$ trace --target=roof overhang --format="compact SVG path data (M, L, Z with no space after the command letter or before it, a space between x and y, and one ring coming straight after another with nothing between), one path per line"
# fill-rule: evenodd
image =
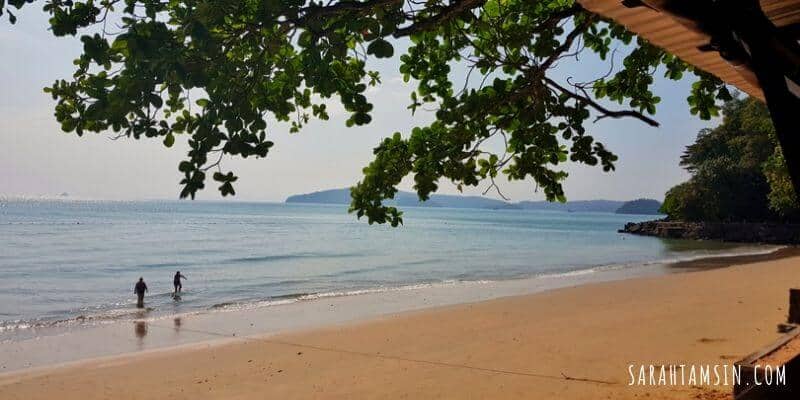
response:
M764 100L764 94L756 76L747 64L727 59L712 45L713 39L697 21L682 16L670 11L670 6L680 2L683 7L701 3L695 0L577 0L585 9L615 21L655 45L677 56L686 62L717 77L731 85L750 95ZM760 5L764 13L777 28L797 35L800 29L800 0L761 0ZM735 7L738 2L727 0L728 4Z

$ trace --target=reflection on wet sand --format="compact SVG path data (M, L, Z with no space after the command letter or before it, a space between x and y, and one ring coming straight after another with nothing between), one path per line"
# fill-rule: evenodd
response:
M174 329L175 333L179 333L181 328L182 323L182 319L179 317L177 317L173 319L174 325Z
M137 338L142 339L147 335L147 323L144 321L135 321L135 334Z
M138 340L138 346L141 350L144 344L144 339L148 332L148 327L146 321L134 321L134 333Z

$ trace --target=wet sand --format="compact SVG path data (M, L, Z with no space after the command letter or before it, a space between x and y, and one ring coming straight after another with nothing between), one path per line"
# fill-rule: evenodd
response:
M289 302L276 306L255 306L251 308L157 316L145 310L136 312L135 321L124 320L98 325L91 323L26 331L22 337L0 342L0 373L35 368L46 368L85 359L154 351L206 342L246 336L263 336L362 321L384 316L448 305L474 303L504 297L524 295L560 288L635 277L662 275L686 270L674 269L661 264L625 268L577 271L573 273L549 275L514 280L458 282L421 285L355 295L326 297L308 301Z
M690 271L697 271L706 269L721 268L728 267L734 265L742 265L781 259L789 257L800 256L800 247L791 246L783 247L771 252L755 254L729 256L707 257L694 260L676 262L666 265L675 272Z
M335 323L327 327L267 336L231 337L212 343L205 342L179 348L85 361L56 368L43 368L0 375L0 399L94 399L211 398L215 399L314 398L513 398L620 399L727 398L730 386L629 387L628 364L730 364L778 337L777 325L786 320L789 287L800 287L800 257L790 251L776 259L758 260L732 267L596 283L526 295L394 314L354 323ZM148 326L133 326L132 331L146 331Z

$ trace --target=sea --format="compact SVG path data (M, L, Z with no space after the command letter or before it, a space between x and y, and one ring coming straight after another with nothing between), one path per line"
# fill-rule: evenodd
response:
M96 201L21 199L0 201L0 341L25 340L64 327L88 327L142 318L135 306L134 285L141 276L150 288L145 301L149 318L273 307L328 298L462 285L480 292L482 283L536 278L583 276L610 270L634 270L645 266L713 256L752 254L775 250L756 246L739 246L717 242L670 240L617 233L626 222L648 220L654 216L607 213L405 207L404 225L396 228L359 221L344 205L318 205L217 201ZM172 297L172 280L177 270L186 276L180 300Z

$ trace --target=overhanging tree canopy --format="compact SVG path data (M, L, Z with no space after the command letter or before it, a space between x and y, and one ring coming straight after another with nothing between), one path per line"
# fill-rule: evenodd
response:
M237 176L220 168L222 155L265 157L272 146L268 132L276 121L290 122L292 130L300 130L311 118L328 119L327 106L336 97L349 114L347 126L370 124L372 105L365 94L367 86L380 84L379 74L366 68L366 59L393 57L397 38L410 38L410 48L400 57L399 72L417 85L410 101L411 114L418 107L436 108L435 121L404 135L396 132L374 148L375 158L364 170L364 177L353 189L351 210L371 222L401 224L402 213L382 201L393 197L402 178L413 174L417 194L424 201L445 178L459 186L475 186L486 180L491 186L502 172L511 180L532 180L550 200L566 200L561 184L567 175L558 166L568 160L613 170L616 156L587 132L593 120L604 118L634 118L655 127L653 115L660 99L651 91L655 72L676 80L689 70L699 77L688 97L692 113L706 119L717 113L716 101L731 97L722 82L632 35L620 26L589 13L573 0L371 0L361 1L251 0L124 0L51 0L44 3L54 35L79 35L84 47L73 77L46 88L56 101L55 116L67 133L110 132L132 138L157 138L170 148L178 134L188 135L190 150L178 169L183 173L181 197L192 197L205 186L207 171L218 184L222 195L232 195ZM610 66L588 82L560 81L551 74L558 61L583 51L595 53ZM13 9L23 7L27 0L0 0L0 6L14 23ZM632 49L615 68L612 50L620 42ZM469 71L467 82L454 80L450 71L458 63ZM491 138L502 138L505 144L502 152L493 152L484 145ZM190 108L190 91L204 94Z

